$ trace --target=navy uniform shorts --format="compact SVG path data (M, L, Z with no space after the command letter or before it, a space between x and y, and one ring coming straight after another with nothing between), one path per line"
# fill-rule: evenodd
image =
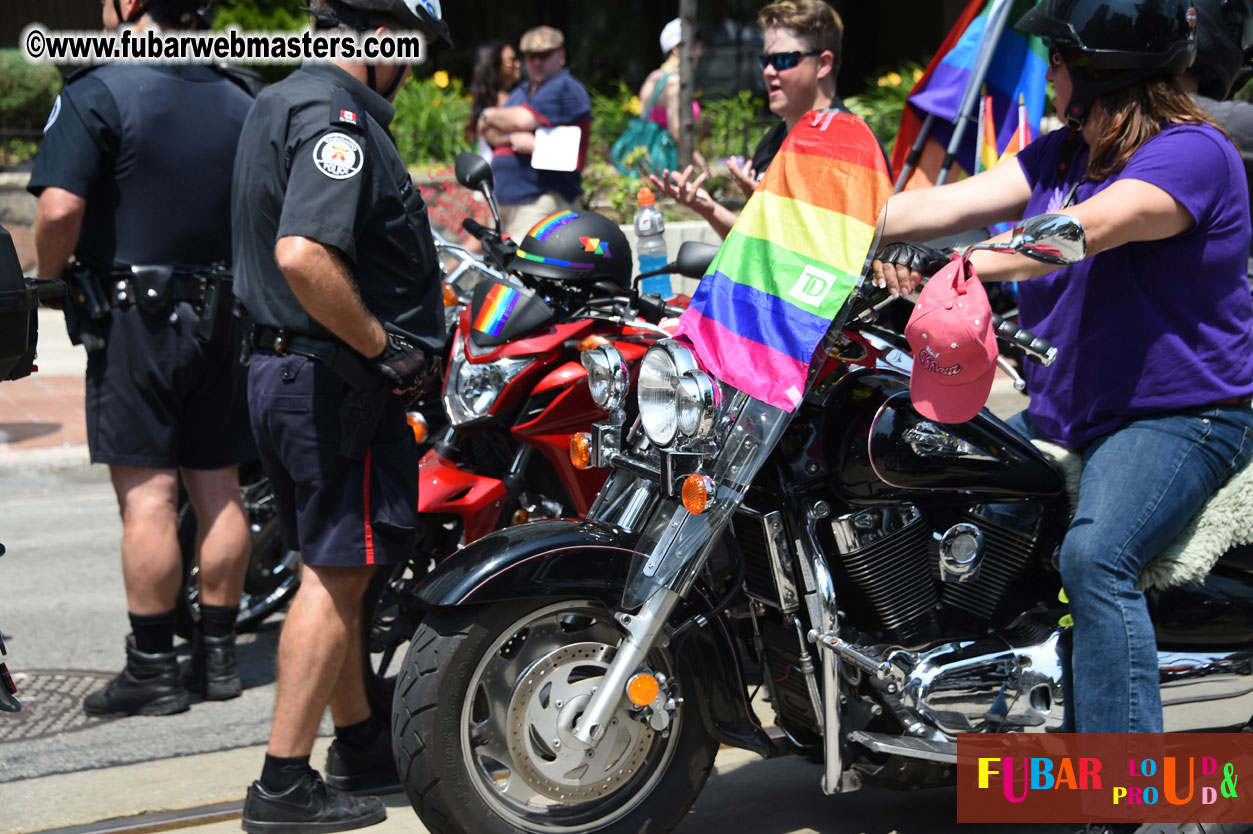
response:
M241 323L237 321L234 336L221 345L205 345L194 336L199 319L191 305L181 301L167 314L152 315L134 306L111 309L105 348L88 353L85 399L89 450L93 462L115 465L206 470L231 466L256 458L246 412L245 371L237 359Z
M280 356L262 351L251 355L248 377L248 407L260 459L273 486L276 509L286 548L300 551L303 563L313 566L362 566L400 562L412 558L416 545L418 473L418 447L405 418L403 405L399 397L389 397L365 460L353 461L340 454L340 407L347 384L320 363L299 355Z

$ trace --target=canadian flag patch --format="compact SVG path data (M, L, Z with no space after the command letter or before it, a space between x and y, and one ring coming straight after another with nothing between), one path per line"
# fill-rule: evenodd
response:
M339 116L341 121L351 123L355 125L358 124L358 118L356 112L340 109Z

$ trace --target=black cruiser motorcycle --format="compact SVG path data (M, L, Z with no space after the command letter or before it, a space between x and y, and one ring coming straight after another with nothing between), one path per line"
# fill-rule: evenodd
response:
M1052 556L1068 524L1068 501L1058 468L986 410L964 425L936 424L911 407L905 339L875 319L886 295L864 282L835 320L813 365L804 402L790 415L710 377L685 345L669 339L649 348L638 376L638 419L626 422L626 366L610 347L584 353L593 397L612 415L590 432L590 464L612 470L587 519L537 522L492 533L445 560L417 591L429 608L404 658L393 705L394 747L408 797L432 832L665 832L677 825L704 785L720 743L767 755L801 754L823 764L822 790L830 795L870 785L917 789L953 782L958 733L1041 732L1060 729L1064 706L1062 645L1067 635ZM1253 714L1253 652L1247 600L1253 591L1253 565L1221 561L1205 583L1153 595L1168 730L1240 729ZM1046 215L1024 222L1001 248L1059 264L1084 256L1083 229L1070 217ZM997 329L1034 361L1051 362L1054 349L1010 324ZM766 690L778 731L767 733L750 706L749 687ZM1018 504L1014 513L989 511L989 504Z

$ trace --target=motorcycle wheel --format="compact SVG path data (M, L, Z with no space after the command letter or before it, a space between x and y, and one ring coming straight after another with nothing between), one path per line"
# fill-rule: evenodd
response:
M285 606L293 596L299 584L300 552L284 549L274 507L270 483L259 463L240 466L241 495L251 534L251 551L235 630L240 633L254 630L271 614ZM185 494L180 496L177 520L179 540L184 571L184 581L176 606L176 634L190 640L200 619L199 572L195 549L197 522L193 508Z
M389 724L397 673L409 645L410 640L422 618L423 610L415 596L415 588L429 571L429 566L418 568L415 560L398 565L383 566L377 570L364 596L362 608L363 646L363 679L372 714Z
M706 733L694 706L680 704L666 733L655 732L631 709L620 707L604 740L592 751L579 750L569 729L600 680L623 633L600 602L529 599L463 609L430 610L413 638L398 679L393 710L394 747L398 769L413 807L433 834L504 834L508 832L667 832L677 825L695 800L712 767L717 744ZM649 667L678 681L678 696L693 691L686 668L676 666L667 651L659 648L648 657Z

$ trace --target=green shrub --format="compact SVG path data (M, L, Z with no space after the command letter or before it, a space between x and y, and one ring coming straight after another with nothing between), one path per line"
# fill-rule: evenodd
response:
M609 95L594 89L590 90L592 127L589 139L589 155L607 157L612 147L624 130L629 120L640 113L640 103L635 91L631 90L623 81L618 80L614 91Z
M391 128L402 158L408 164L452 164L459 152L474 149L465 137L463 131L469 116L471 99L463 90L462 82L442 71L437 71L430 76L410 79L400 90L395 101L396 113Z
M731 156L750 156L763 135L777 120L766 108L763 100L753 95L751 91L742 90L733 96L702 101L702 121L708 120L708 137L701 150L710 161ZM704 131L702 126L697 133Z
M28 62L17 49L2 49L0 53L0 121L4 122L9 130L29 129L37 131L44 125L62 85L61 74L53 64Z
M246 2L232 2L228 0L219 5L215 13L214 22L214 29L224 29L229 25L236 25L240 30L257 31L289 31L302 28L308 24L308 16L293 10L293 4L286 0L246 0Z

